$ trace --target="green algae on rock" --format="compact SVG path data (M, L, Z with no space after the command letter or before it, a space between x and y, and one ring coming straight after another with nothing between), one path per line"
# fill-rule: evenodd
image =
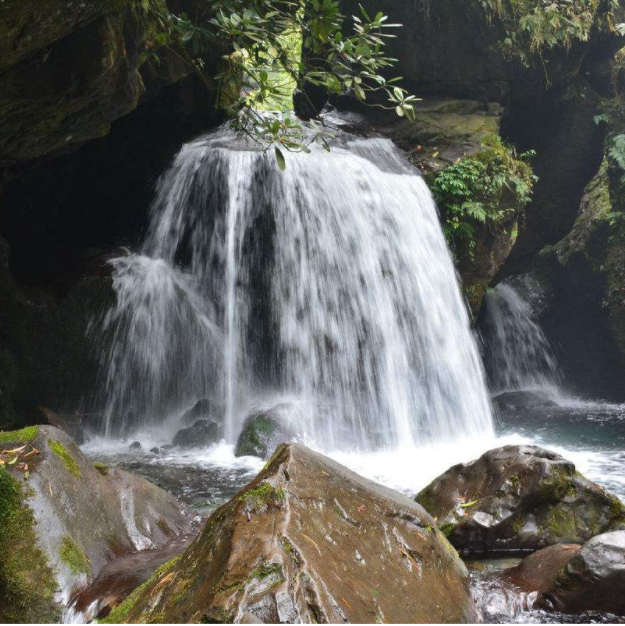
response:
M36 539L35 520L32 510L23 500L28 496L26 485L0 466L0 553L2 557L0 561L0 622L55 623L59 621L60 611L54 597L58 587L56 579L47 554L39 548Z
M48 439L48 444L53 453L57 455L62 461L66 469L77 478L81 479L81 471L79 465L71 454L61 442L52 439Z
M256 479L210 517L201 535L177 561L160 571L112 614L107 621L129 623L183 622L188 623L283 623L448 622L463 623L477 618L467 585L467 573L454 548L443 539L433 520L422 508L400 494L359 477L337 463L298 444L282 444Z
M194 515L167 493L143 479L113 468L104 474L87 459L67 434L52 426L40 426L30 443L41 452L29 459L30 473L28 481L24 481L24 474L12 466L0 470L0 585L0 617L19 622L37 622L58 621L61 611L71 596L94 580L105 565L118 556L149 548L163 548L175 537L186 536L192 532ZM14 442L17 435L6 435Z
M6 431L0 432L0 444L13 443L26 443L33 440L37 434L39 427L37 426L30 426L14 431Z
M581 544L596 535L612 530L625 529L625 507L618 498L582 476L572 463L555 453L533 446L508 446L487 452L473 463L456 465L440 476L417 495L416 500L438 520L439 528L459 552L469 555L536 550L557 543Z

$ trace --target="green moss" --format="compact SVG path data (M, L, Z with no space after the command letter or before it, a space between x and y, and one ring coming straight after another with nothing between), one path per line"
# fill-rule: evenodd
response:
M62 443L57 440L49 439L48 444L53 453L60 458L67 470L77 478L81 479L81 471L79 465L71 454Z
M518 488L520 482L520 478L518 474L512 474L508 479L509 481L515 489Z
M104 475L108 475L110 467L105 464L95 461L97 462L93 462L93 466L100 474Z
M440 524L438 527L441 532L445 537L449 537L455 528L457 524L456 524L452 522L445 522L447 523Z
M27 495L23 486L4 469L0 468L0 596L0 622L43 623L58 622L60 618L60 611L54 600L54 595L57 589L56 579L45 554L37 545L36 535L34 530L35 522L32 510L23 500Z
M247 491L240 496L239 500L252 508L262 507L272 502L282 502L285 498L285 493L283 489L273 487L270 483L263 481L258 486Z
M91 567L88 559L84 553L73 540L70 536L64 536L59 551L60 560L67 565L73 574L78 575L83 573L88 575L91 574Z
M560 507L554 507L547 521L546 526L552 537L565 540L574 541L577 537L577 529L574 516L571 515Z
M30 426L14 431L0 432L0 444L15 442L18 443L26 443L33 440L36 436L38 434L39 426Z
M135 589L132 593L103 620L99 623L108 624L117 624L124 623L140 598L146 589L156 582L167 573L180 561L181 554L166 563L156 570L150 579L140 586ZM149 619L149 623L157 623L154 619Z

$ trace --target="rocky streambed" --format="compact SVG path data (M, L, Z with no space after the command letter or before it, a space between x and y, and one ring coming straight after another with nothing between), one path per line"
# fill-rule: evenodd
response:
M0 434L1 546L5 558L0 563L0 618L13 622L89 621L95 619L116 622L423 622L610 622L625 614L622 591L625 580L625 508L620 500L580 474L572 463L555 453L535 446L509 446L492 450L474 462L455 465L420 492L414 500L357 475L335 461L296 443L279 445L265 466L248 456L219 483L208 465L189 472L174 466L169 484L155 473L154 480L174 490L186 474L188 484L211 486L214 500L209 506L192 488L182 497L198 504L208 519L145 479L115 467L88 459L68 435L49 425ZM148 455L143 462L135 460L136 470L149 475Z

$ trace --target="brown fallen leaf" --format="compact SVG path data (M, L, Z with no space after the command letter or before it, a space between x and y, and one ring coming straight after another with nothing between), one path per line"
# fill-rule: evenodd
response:
M39 455L40 453L40 451L38 449L34 448L26 454L25 453L24 458L27 458L31 456L32 455Z
M347 601L345 598L342 598L343 601L349 609L352 609L352 607Z

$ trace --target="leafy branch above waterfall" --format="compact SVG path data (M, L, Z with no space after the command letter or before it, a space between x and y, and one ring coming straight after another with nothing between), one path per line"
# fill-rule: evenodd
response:
M202 71L202 53L215 48L223 51L221 71L215 76L219 107L225 110L235 127L266 147L275 147L280 165L285 164L281 149L306 152L311 142L318 141L328 149L325 133L313 123L314 133L307 129L293 116L288 113L294 91L299 116L306 119L315 118L330 95L351 93L360 101L395 110L399 116L414 117L413 102L417 99L396 84L399 79L387 79L383 75L396 61L385 54L385 43L398 25L389 23L382 13L371 16L361 7L361 15L353 17L352 33L346 35L345 20L335 0L206 0L207 18L197 21L184 14L169 17L173 33L183 45L194 66Z

